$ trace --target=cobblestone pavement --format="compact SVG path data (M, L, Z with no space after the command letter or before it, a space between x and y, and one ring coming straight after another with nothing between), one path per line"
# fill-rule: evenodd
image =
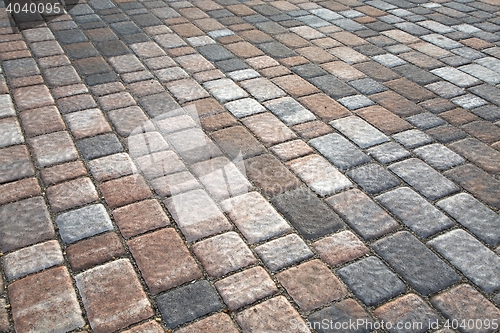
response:
M498 332L500 313L500 6L499 0L290 0L284 1L240 0L87 0L68 4L68 14L47 17L46 23L19 14L17 28L3 7L0 20L0 232L1 267L0 331L5 332L235 333L320 332Z

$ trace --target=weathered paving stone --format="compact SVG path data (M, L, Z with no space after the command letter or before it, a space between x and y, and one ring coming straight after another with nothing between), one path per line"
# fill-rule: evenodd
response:
M392 324L392 328L387 330L392 333L408 333L412 332L419 333L425 332L432 325L440 320L437 313L418 296L414 294L407 294L381 306L374 311L374 315L385 322ZM401 327L394 327L397 323Z
M163 333L164 331L163 327L157 322L151 321L146 322L146 323L135 326L128 330L122 332L126 333Z
M418 159L413 158L392 164L389 168L391 170L420 193L430 200L435 200L458 191L459 191L459 187L425 163Z
M400 225L388 214L367 196L367 195L356 189L340 193L325 200L346 222L352 228L366 240L377 238L388 233L399 229Z
M70 136L67 132L56 132L54 133L48 134L32 138L29 142L33 149L37 166L45 167L60 163L77 159L78 155Z
M14 118L5 118L0 120L0 146L1 148L23 143L24 143L24 138L18 121Z
M345 83L339 79L332 75L323 75L325 76L320 76L309 79L311 83L331 97L337 99L348 96L355 95L357 94L356 90Z
M350 170L347 174L355 182L359 185L367 192L371 194L375 194L397 186L400 184L400 181L392 174L380 165L374 163L370 163Z
M372 159L366 155L347 140L338 134L333 133L310 140L309 144L315 148L324 156L336 166L342 170L345 170L368 162Z
M433 167L439 170L445 170L465 162L465 160L460 156L441 144L436 143L417 148L413 152L427 163Z
M183 333L196 332L215 333L220 332L233 333L237 333L239 332L235 325L227 314L222 313L218 313L198 321L190 325L183 327L176 332ZM161 328L161 331L150 333L163 333L163 328ZM129 332L132 333L144 333L142 330L137 332Z
M449 232L433 239L427 243L430 245L473 282L483 290L489 294L500 289L500 279L497 273L500 269L500 258L492 251L486 247L464 230L458 229Z
M164 320L169 328L174 328L180 325L193 320L210 313L220 310L223 306L215 289L205 279L162 294L158 296L157 300L158 306Z
M156 294L178 286L190 281L201 278L202 274L196 263L181 239L173 228L167 228L135 238L127 242L131 252L151 293ZM170 274L164 274L168 270Z
M4 270L8 280L18 279L32 273L40 271L50 267L62 264L64 260L60 246L57 241L52 240L18 250L3 257Z
M398 273L419 293L426 296L433 294L461 280L454 270L427 248L423 243L406 231L402 231L382 239L374 243L372 246L377 253L391 265L394 270Z
M178 115L182 113L178 104L170 94L166 92L161 92L163 93L154 94L143 97L139 99L139 102L144 109L150 117L167 116L173 116Z
M270 332L274 331L279 332L301 332L306 333L310 332L305 323L301 317L284 296L278 296L236 314L236 320L244 332Z
M310 311L347 295L347 290L340 281L333 274L324 263L317 259L299 265L282 272L276 275L277 279L284 287L290 295L299 306L302 311Z
M483 204L469 194L460 193L448 198L444 199L438 202L437 205L470 231L489 245L498 245L500 242L500 233L498 229L498 224L500 221L500 216Z
M455 224L450 219L411 189L406 187L402 187L380 195L375 199L392 212L400 220L409 227L419 236L424 238L451 227Z
M69 262L73 270L76 271L85 270L93 266L101 264L121 256L124 255L125 251L117 234L113 232L109 232L79 242L71 245L66 248L66 254Z
M152 179L156 178L177 172L186 170L186 167L179 157L175 152L169 150L167 151L162 151L139 157L136 159L136 163L147 179Z
M144 179L141 175L130 175L122 178L111 180L100 185L101 191L106 202L110 208L115 208L151 197L152 193Z
M245 91L235 84L232 80L228 79L218 79L220 80L211 81L204 83L204 87L210 91L210 92L219 102L224 103L233 100L246 97L249 95Z
M418 128L423 130L442 125L446 123L444 120L438 117L431 113L420 113L422 114L415 115L410 117L405 120L407 120Z
M258 246L254 249L267 267L273 271L277 271L284 268L311 257L314 255L313 253L301 238L295 234L292 234L276 239Z
M317 118L309 111L300 104L290 97L284 97L270 101L266 102L263 104L287 125L289 126L298 124L313 120Z
M123 151L123 147L115 134L105 134L101 135L83 139L77 142L76 144L84 159L89 160L121 152Z
M432 137L421 131L416 129L412 129L407 131L398 133L393 135L393 138L407 148L411 149L416 148L429 143L433 142Z
M480 80L455 68L451 67L444 67L437 69L431 70L431 74L432 73L460 87L466 88L477 84L481 82Z
M326 237L313 243L312 246L323 260L331 266L337 266L353 260L368 254L369 250L351 231L343 231L328 237Z
M12 251L30 245L51 239L55 237L54 229L48 212L45 203L41 197L35 197L4 205L0 207L0 220L4 222L0 224L0 244L2 252Z
M158 202L154 200L146 200L128 205L114 210L113 215L115 221L121 233L126 239L146 232L155 229L166 226L170 223L169 219Z
M81 295L88 319L93 330L99 333L112 332L148 318L154 314L149 301L141 286L134 270L129 260L125 259L120 259L91 269L79 274L75 278L77 287ZM113 295L112 299L108 295Z
M378 258L371 256L349 265L343 268L338 271L339 276L362 302L369 306L379 304L393 297L405 292L406 288L405 284Z
M446 319L460 323L472 318L479 320L483 323L500 317L500 310L496 307L482 295L468 284L461 284L430 299L431 304L437 309L442 312ZM468 333L493 333L497 328L484 326L480 327L475 325L468 327L464 324L465 328L459 328L461 332Z
M283 142L288 140L297 138L296 134L291 130L281 121L271 113L268 112L248 117L242 120L242 123L248 128L267 146Z
M97 159L93 160L88 163L90 171L96 180L100 182L118 178L131 174L137 171L137 170L131 159L129 155L125 153L119 153L112 155L107 156Z
M97 192L90 178L86 177L82 177L52 186L47 189L46 194L52 210L55 212L60 212L72 208L78 207L97 200L98 196Z
M264 106L263 106L255 100L250 98L245 98L226 103L225 106L236 118L241 118L255 114L265 112L266 110Z
M388 141L388 137L370 125L360 118L355 116L343 118L330 122L330 126L331 125L358 145L359 147L363 148L367 148L372 146L378 144Z
M494 86L488 84L484 84L479 86L470 88L469 90L473 93L486 100L498 106L500 106L500 96L499 89L494 87Z
M334 232L342 228L344 224L340 217L336 214L314 194L307 189L302 187L291 191L286 192L273 198L271 202L299 232L305 239L315 239Z
M468 138L451 144L447 147L466 158L486 171L490 173L496 174L500 173L500 153L477 139Z
M25 145L21 145L0 149L0 183L3 183L27 177L34 175L34 169L30 157L29 153Z
M374 321L369 314L365 311L361 305L351 298L341 301L314 313L308 317L309 326L320 333L348 332L351 333L367 333L371 331L370 327L373 327ZM322 325L325 318L329 321L327 326ZM361 325L349 325L352 323L358 323ZM333 322L333 326L329 324Z
M367 150L368 154L374 158L374 159L383 164L387 164L398 160L410 156L410 152L408 151L398 144L394 142L390 142L374 147Z
M277 236L290 230L290 226L262 196L256 192L250 192L236 197L225 200L220 203L221 206L238 228L248 242L255 243Z
M33 331L44 332L62 333L83 327L85 324L79 304L67 268L58 266L17 281L11 284L8 289L9 298L12 309L12 315L16 332L24 333Z
M59 215L56 219L56 223L58 226L61 237L66 244L73 243L77 241L103 232L112 230L113 226L109 217L103 205L99 204L88 206Z
M221 151L219 149L206 135L200 128L193 128L167 135L168 142L169 141L183 160L188 163L194 163L210 159L222 155Z

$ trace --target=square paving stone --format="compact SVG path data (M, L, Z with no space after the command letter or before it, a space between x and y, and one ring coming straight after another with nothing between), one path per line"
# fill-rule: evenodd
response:
M84 111L74 112L64 116L66 120L75 139L80 139L86 137L93 136L104 133L109 132L112 130L109 124L103 114L99 109L89 109Z
M370 251L363 242L357 238L355 234L350 231L342 231L331 236L319 240L312 244L312 246L323 260L331 266L335 266L340 265L366 255Z
M360 304L351 298L341 301L314 313L307 317L311 327L315 329L319 333L368 333L372 330L369 328L373 326L374 322L372 318ZM322 325L322 324L326 318L328 321L334 325ZM361 325L351 325L351 323L358 323ZM335 324L339 325L336 328Z
M114 208L125 205L148 198L152 196L151 190L142 176L136 174L109 181L101 184L100 187L102 194L107 204L110 208Z
M229 79L220 79L218 80L211 81L204 83L204 87L209 90L212 95L220 102L223 103L233 100L246 97L248 96L248 93L242 89L231 80Z
M290 126L317 119L316 118L313 113L312 113L292 98L290 97L282 97L284 98L275 99L264 103L264 105L287 125Z
M241 86L247 90L252 96L260 102L284 96L287 94L283 90L278 87L269 80L265 78L256 78L241 82Z
M243 98L245 99L240 99L226 103L225 106L234 116L238 118L242 118L251 115L264 112L266 111L265 107L255 100L250 98Z
M23 59L8 60L3 63L5 73L7 77L11 78L17 78L36 75L41 73L38 68L35 60L28 58L21 58Z
M422 159L427 163L433 167L439 170L445 170L465 162L465 159L451 150L445 146L437 143L435 144L428 145L414 149L414 153Z
M206 135L200 128L193 128L167 135L168 140L176 150L179 155L186 163L190 164L208 160L216 157L222 155L222 153L218 147Z
M0 148L14 145L24 143L24 138L18 120L15 118L5 118L0 120Z
M315 77L327 75L328 73L318 66L313 64L305 64L303 65L295 66L290 68L290 69L301 77L306 79Z
M332 121L330 124L331 125L354 142L361 148L367 148L372 146L378 144L388 141L389 139L386 135L360 118L355 116L351 116Z
M312 257L314 254L302 239L297 234L291 234L263 244L256 247L255 251L267 267L273 271L276 271Z
M356 90L334 76L332 75L326 75L322 76L315 77L310 79L310 82L332 98L337 99L348 96L357 94Z
M406 291L406 287L402 280L394 273L378 258L371 256L349 265L337 271L339 276L362 302L369 306L379 304Z
M433 142L432 137L421 131L416 129L412 129L404 132L398 133L393 135L393 138L407 148L412 149Z
M45 167L60 163L77 159L78 155L72 140L68 133L64 131L65 132L57 132L36 137L30 140L30 144L33 149L37 166Z
M352 179L359 185L367 192L371 194L375 194L397 186L401 183L398 178L381 166L375 163L371 163L356 168L349 171L347 175Z
M49 87L63 86L68 85L79 83L81 80L79 76L75 70L72 66L63 66L59 67L44 69L44 75Z
M162 294L157 297L157 303L163 319L169 328L174 328L185 323L196 319L210 313L220 310L223 306L216 291L207 280L203 280Z
M25 145L18 145L11 147L0 149L0 183L3 183L15 180L34 175L34 170L29 153Z
M145 200L140 202L135 203L113 210L113 217L121 233L126 239L146 232L155 229L166 226L170 223L169 219L161 206L156 200Z
M342 219L330 209L326 204L310 191L305 188L300 188L283 193L273 198L271 202L277 209L299 232L305 239L315 239L334 232L345 226Z
M56 267L14 282L9 286L8 291L14 324L15 332L25 333L35 331L40 332L63 333L83 327L85 323L73 286L71 278L66 267Z
M123 328L152 316L154 314L149 301L141 285L132 265L128 259L120 259L88 270L75 276L76 285L82 297L82 301L85 308L87 317L94 332L99 333L112 332Z
M89 160L121 152L123 151L123 147L115 134L105 134L97 136L80 140L76 144L84 159Z
M244 159L265 153L265 147L251 135L249 131L242 126L234 126L214 132L211 135L214 140L229 157L230 159L235 160L240 158Z
M172 116L181 114L180 107L170 94L163 92L164 93L155 94L144 97L138 100L139 102L150 117L166 116Z

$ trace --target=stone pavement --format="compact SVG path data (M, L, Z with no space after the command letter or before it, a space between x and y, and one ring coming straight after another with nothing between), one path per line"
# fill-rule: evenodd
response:
M0 32L0 235L1 265L0 332L19 332L231 333L236 332L499 332L500 311L500 1L496 0L296 0L276 1L254 0L83 0L67 3L68 14L46 17L17 15L17 25L1 7Z

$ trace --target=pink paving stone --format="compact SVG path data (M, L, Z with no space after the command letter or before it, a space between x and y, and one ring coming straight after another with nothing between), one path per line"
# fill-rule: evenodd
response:
M105 133L112 131L111 127L104 116L102 112L98 109L89 109L84 111L74 112L69 114L65 116L65 118L73 135L75 139L79 139Z
M291 131L288 127L275 116L272 114L267 112L267 113L258 114L250 117L245 118L242 120L243 124L255 134L257 138L267 145L272 145L293 139L297 138L297 135Z
M347 290L340 280L336 277L324 263L317 259L302 264L298 266L291 268L276 275L279 281L303 311L307 312L320 307L335 300L337 300L347 295Z
M45 185L52 185L68 180L70 180L87 175L87 171L84 164L80 161L75 161L66 163L43 169L41 172L41 177Z
M73 180L49 187L46 191L47 197L51 207L54 212L60 212L72 208L79 207L99 199L97 192L90 178L84 177Z
M159 323L152 321L150 321L143 324L138 325L128 330L121 332L124 333L165 333L165 331Z
M301 140L295 140L283 143L274 146L269 149L275 154L282 160L286 161L313 153L314 151L308 144Z
M156 200L145 200L140 202L134 203L117 209L113 211L113 216L117 225L121 233L126 239L146 232L155 229L166 226L170 223L169 219L161 206Z
M38 182L37 178L27 178L1 185L0 186L0 192L2 195L0 198L0 205L11 202L41 194L41 189Z
M128 241L128 245L145 281L149 288L151 293L155 294L178 286L184 283L201 278L203 276L195 261L184 243L177 233L173 228L167 228L142 236L133 239Z
M148 318L154 314L149 301L140 284L136 274L131 264L128 259L120 259L115 261L96 267L79 274L75 277L77 287L81 295L84 306L86 310L88 319L92 328L95 333L110 333Z
M324 261L331 266L337 266L356 259L369 253L369 249L357 238L355 234L349 231L343 231L320 240L312 244L312 246Z
M202 333L238 333L239 331L228 315L223 313L218 313L182 328L176 331L176 333L195 333L193 332Z
M36 274L17 281L8 286L8 293L10 302L12 309L12 315L14 322L14 327L17 333L39 332L42 333L64 333L84 326L85 322L82 317L82 313L77 300L70 276L66 267L56 267Z
M239 236L236 232L228 232L199 242L192 246L192 250L198 258L209 275L215 277L219 277L231 272L250 265L256 263L256 260L252 253L248 247Z
M105 262L120 256L125 253L123 246L117 234L113 232L110 232L90 238L71 245L66 248L66 255L74 271L78 271L87 269L95 265L101 264Z
M215 286L225 302L231 310L235 310L243 306L254 303L256 301L264 298L278 292L276 285L267 272L263 268L258 266L230 276L215 283Z
M148 198L152 196L152 192L142 176L138 175L132 175L102 183L100 186L101 191L106 201L110 208L115 208Z
M49 105L54 104L54 101L46 85L39 85L37 86L31 86L20 88L13 90L13 94L14 100L17 106L20 111L36 108Z
M305 333L310 332L307 328L306 324L297 312L284 296L278 296L243 311L236 315L236 319L242 329L243 333L283 332L298 332ZM295 323L295 328L292 328L291 323Z

